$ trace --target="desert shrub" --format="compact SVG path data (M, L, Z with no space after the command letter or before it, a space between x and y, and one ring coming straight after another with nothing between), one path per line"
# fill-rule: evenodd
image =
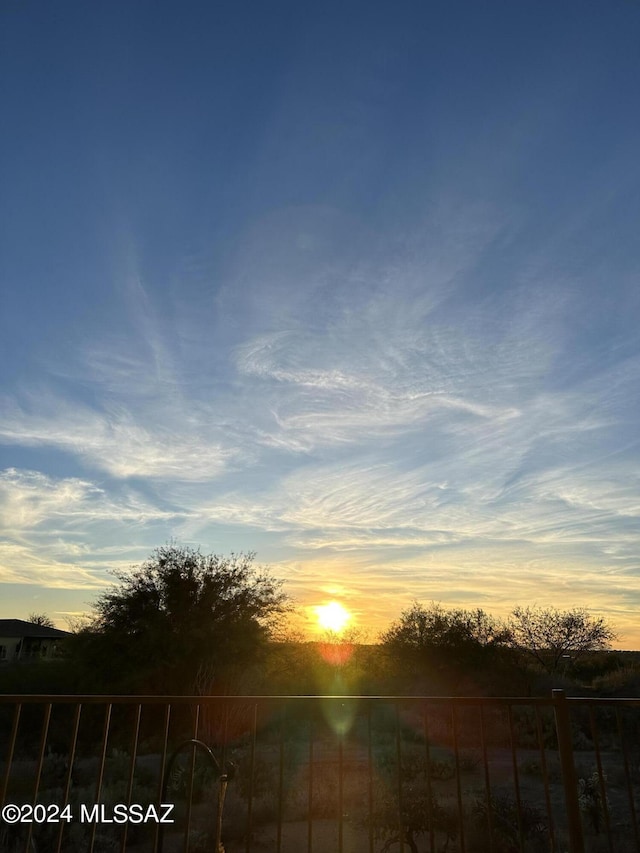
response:
M38 803L44 805L54 804L60 806L64 801L64 779L66 775L66 762L63 757L53 754L47 758L50 767L44 766L42 781L38 794ZM63 825L62 853L75 853L75 851L88 849L89 840L93 827L92 823L73 822ZM100 800L109 814L114 805L128 802L129 777L108 779L105 773ZM61 823L34 823L32 827L33 849L40 851L56 850ZM94 850L109 853L120 849L123 825L97 825ZM72 784L69 801L73 815L79 816L82 804L90 809L95 802L95 778L87 785ZM26 842L24 827L0 827L0 851L24 850ZM144 804L155 803L157 799L157 782L151 786L135 778L130 802ZM142 840L149 830L144 824L128 823L127 828L128 842L133 845ZM57 784L44 784L46 778L54 779L62 775L63 779Z
M310 803L308 768L298 768L293 772L284 772L283 806L288 820L295 820L307 819L310 809L313 818L335 818L338 807L338 776L336 767L314 764L313 784ZM252 799L253 824L257 825L275 820L278 812L279 767L257 755L254 765L253 785L251 785L251 768L247 761L241 764L236 780L237 784L236 791L241 800L248 802L251 793ZM350 789L345 780L343 787L343 804L346 808ZM357 794L361 797L361 785L358 785Z
M130 773L131 757L125 750L118 748L113 748L110 753L107 759L105 769L105 778L110 781L115 782L127 779Z
M514 798L506 794L492 796L488 804L485 798L477 798L472 809L473 818L479 830L488 831L490 816L493 835L494 848L497 853L511 853L511 851L520 849L520 828L525 841L545 843L547 836L547 826L540 810L526 801L521 801L519 810L517 803Z
M387 786L378 786L375 799L376 804L372 818L375 839L383 842L381 853L388 850L402 839L412 853L418 853L418 838L432 831L442 844L439 850L446 851L451 841L456 841L459 831L458 814L442 805L434 793L428 791L423 782L414 782L403 785L401 810L399 809L397 799ZM399 823L399 815L402 820L402 835Z
M59 786L63 786L67 776L69 763L66 755L55 753L51 753L45 757L42 770L41 783L41 787L45 789Z
M429 763L429 769L431 778L435 780L439 780L443 781L455 778L455 766L452 760L444 759L446 760L431 760Z
M273 795L259 800L253 804L253 811L252 820L254 826L264 825L275 822L278 816L278 807L277 798Z
M515 742L522 749L535 749L539 747L538 727L534 708L515 708L513 714ZM552 715L543 713L540 719L540 724L543 748L557 748L557 737L554 719Z
M465 773L471 773L476 771L480 767L481 761L480 755L476 752L472 751L467 751L460 753L458 761L460 772Z
M611 853L611 841L605 836L589 839L588 853ZM614 849L615 853L637 853L638 848L634 838L629 838L626 839L617 837L615 841L615 845Z
M65 826L61 853L74 853L88 848L93 825L89 823L74 822ZM96 828L94 849L103 853L115 853L121 846L122 825L107 826L99 824ZM33 824L33 839L38 851L56 850L60 825L55 823ZM110 783L105 781L101 792L100 801L105 807L106 812L110 813L116 803L127 802L128 779ZM95 783L87 786L73 787L71 791L70 804L74 815L79 815L81 804L89 807L95 802ZM158 789L134 784L131 802L148 803L155 802ZM63 799L63 787L41 789L38 798L38 802L46 805L51 803L60 804ZM148 828L141 824L127 824L127 842L133 845L141 841L148 832ZM0 845L0 851L11 850L11 839L5 839Z
M403 726L401 730L401 737L403 742L414 744L424 744L424 737L422 731L416 727L408 726Z
M191 768L191 761L189 757L176 760L172 768L167 787L167 791L172 799L186 799L189 795ZM218 783L218 771L208 763L196 761L193 776L191 794L192 802L197 803L202 801L206 792L210 791Z
M211 831L205 830L191 830L189 833L189 850L193 853L209 853L213 848L215 836Z
M603 825L605 814L605 809L608 809L609 801L606 792L603 800L602 789L607 780L606 774L601 774L596 768L591 773L580 777L578 781L578 796L580 808L588 821L594 833L598 835Z
M572 741L573 749L577 751L585 751L593 749L593 743L589 735L582 729L576 726L572 726Z
M312 793L311 812L311 816L315 818L335 818L338 808L338 778L337 769L327 768L321 769L316 769L314 773L314 783ZM306 784L304 787L305 797L307 794ZM306 805L302 808L307 809Z
M635 783L640 782L640 742L634 742L626 751L631 778Z
M247 828L248 811L247 806L239 797L237 793L228 789L224 805L223 820L223 839L228 840L241 840L246 836ZM255 823L255 816L253 813L251 822Z
M526 776L538 777L542 778L544 773L541 761L537 758L524 759L518 766L519 773ZM560 769L556 762L552 756L548 756L546 761L547 781L551 783L559 782L561 779Z
M450 779L455 776L455 764L449 759L438 760L425 754L423 749L406 749L401 756L400 776L401 792L398 792L398 773L397 754L390 750L380 757L378 767L379 773L374 796L374 808L372 818L374 835L377 840L382 842L381 853L402 842L414 853L418 853L418 837L432 832L440 845L439 850L446 851L459 834L458 814L441 803L427 780Z
M250 793L254 799L262 797L277 787L277 769L273 764L258 756L254 758L253 775L249 755L239 761L236 782L238 792L244 800L249 800Z
M521 774L531 776L542 776L543 772L540 760L535 759L528 759L521 762L518 769Z
M634 698L640 696L640 669L635 665L627 665L621 668L593 678L592 686L598 695L606 696Z
M424 750L405 750L401 755L401 774L404 779L412 780L421 774L425 779L428 775L433 780L447 781L454 778L456 773L455 764L453 758L437 758L432 755L427 756ZM378 756L377 767L385 774L395 778L397 772L397 754L394 747L383 752ZM460 755L460 769L464 772L477 768L479 759L474 764L471 754L465 753Z
M21 853L26 849L28 826L19 824L11 825L2 823L0 826L0 849L5 853Z

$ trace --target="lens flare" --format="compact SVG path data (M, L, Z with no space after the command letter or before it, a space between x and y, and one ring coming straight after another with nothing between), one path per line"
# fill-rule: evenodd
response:
M351 619L351 615L339 602L332 601L327 604L314 607L318 620L319 627L323 629L337 634L344 630L346 626Z

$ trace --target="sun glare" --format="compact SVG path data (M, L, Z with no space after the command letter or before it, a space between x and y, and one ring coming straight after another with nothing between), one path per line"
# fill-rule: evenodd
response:
M340 633L351 619L351 614L339 602L332 601L327 604L315 607L317 615L319 627L324 630L327 630L336 633Z

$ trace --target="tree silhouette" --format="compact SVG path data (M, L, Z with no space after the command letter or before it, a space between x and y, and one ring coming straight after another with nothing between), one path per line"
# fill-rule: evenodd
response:
M256 662L274 621L287 607L287 600L281 589L281 583L253 565L254 554L206 555L187 547L170 544L157 549L143 565L128 572L116 573L119 583L98 597L93 620L77 633L71 652L86 666L93 667L103 685L127 691L144 689L156 692L226 692L232 679Z
M446 652L448 661L462 663L478 656L486 649L503 645L508 641L509 634L505 627L491 616L480 609L469 611L462 609L445 610L440 603L431 602L428 608L416 601L381 637L382 642L392 650L402 653L426 654Z
M572 660L587 652L608 649L617 635L605 619L591 616L585 608L576 608L564 611L553 608L524 608L518 607L512 613L509 625L511 646L522 651L551 674L558 670L562 662L568 655Z
M34 613L29 614L26 621L32 624L43 627L50 628L54 628L55 626L53 620L45 613Z
M509 635L504 625L482 610L446 609L440 604L433 602L427 607L415 601L381 637L383 648L387 653L387 667L392 678L399 679L401 686L396 689L445 690L474 690L479 678L485 683L485 689L497 679L501 679L507 657L511 655L507 647Z

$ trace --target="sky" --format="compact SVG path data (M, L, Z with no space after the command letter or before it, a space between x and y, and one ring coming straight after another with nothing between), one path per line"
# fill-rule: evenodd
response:
M640 4L634 0L447 0L337 3L263 2L4 0L0 14L0 618L47 612L59 626L87 611L119 570L144 562L156 548L172 540L212 553L252 551L284 584L311 630L313 608L335 600L353 612L355 626L372 640L416 600L507 615L515 606L585 607L617 628L619 648L640 648L640 109Z

